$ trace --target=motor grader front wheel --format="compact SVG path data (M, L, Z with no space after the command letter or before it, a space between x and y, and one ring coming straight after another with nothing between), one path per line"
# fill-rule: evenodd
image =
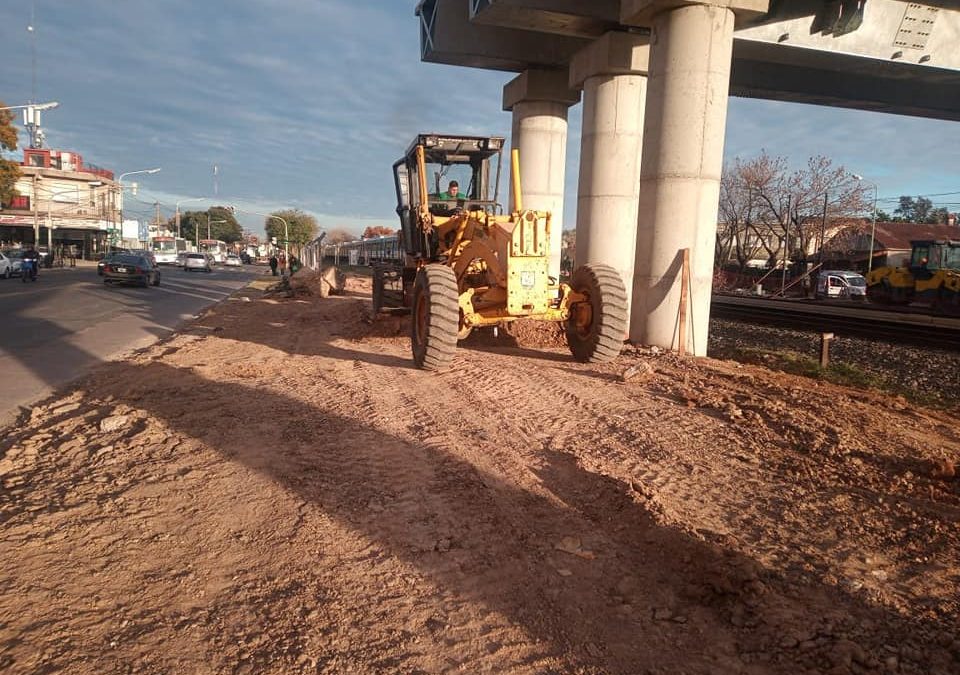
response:
M446 265L431 264L423 267L418 271L414 284L412 303L411 340L414 363L420 368L436 371L447 369L452 361L455 352L459 329L459 292L454 271Z
M568 345L573 355L579 362L601 363L612 360L618 356L622 348L627 326L627 298L624 284L619 274L611 266L600 264L589 264L577 268L572 275L570 285L575 292L586 296L586 300L573 304L566 328Z

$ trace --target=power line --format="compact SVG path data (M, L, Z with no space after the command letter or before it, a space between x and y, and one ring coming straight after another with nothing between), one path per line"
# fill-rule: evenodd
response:
M881 197L876 201L893 202L898 202L903 196L915 198L926 198L948 196L960 195L960 191L954 191L952 192L936 193L916 195L902 195L895 197Z

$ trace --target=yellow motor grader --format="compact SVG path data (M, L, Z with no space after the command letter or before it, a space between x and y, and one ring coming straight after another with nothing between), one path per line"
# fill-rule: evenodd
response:
M880 267L871 271L867 276L867 294L870 301L882 304L895 304L904 305L913 302L928 302L935 311L946 314L960 315L960 241L948 240L913 240L910 262L902 267L890 266Z
M626 330L627 301L624 283L616 271L604 264L587 264L575 270L568 285L549 275L551 213L523 209L516 150L512 160L515 211L506 215L497 198L504 138L419 134L393 167L398 206L402 262L374 267L373 294L374 311L405 308L410 311L412 352L416 366L430 370L445 370L453 360L456 344L475 328L501 326L522 318L566 323L567 342L575 358L585 362L606 362L620 354Z

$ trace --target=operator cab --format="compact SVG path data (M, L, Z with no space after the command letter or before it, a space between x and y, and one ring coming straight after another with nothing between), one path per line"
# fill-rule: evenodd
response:
M497 199L504 139L499 137L455 136L435 134L420 134L411 143L404 156L394 164L394 175L404 248L408 254L420 257L430 257L431 244L418 219L421 205L426 205L430 214L437 217L451 217L461 210L482 211L494 215L503 211ZM419 146L424 150L424 181L428 193L422 196L417 153ZM459 193L456 199L444 198L452 180L459 185Z
M916 240L911 242L912 249L909 268L914 277L920 279L929 279L938 271L942 269L960 270L960 241L946 240Z

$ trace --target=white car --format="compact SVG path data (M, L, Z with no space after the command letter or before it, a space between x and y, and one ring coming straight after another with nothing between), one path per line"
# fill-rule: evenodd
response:
M859 273L843 270L827 270L819 272L815 294L816 299L842 298L853 300L863 300L866 296L867 287L865 278Z
M11 249L0 252L0 277L5 278L9 278L12 276L21 274L22 256L22 251L15 249Z
M228 254L223 264L226 266L242 266L242 262L239 256L232 254Z
M209 257L203 253L187 253L184 258L184 270L188 272L191 271L198 270L210 273L212 269Z
M154 254L156 264L166 264L173 265L178 264L178 253L174 251L155 251Z

